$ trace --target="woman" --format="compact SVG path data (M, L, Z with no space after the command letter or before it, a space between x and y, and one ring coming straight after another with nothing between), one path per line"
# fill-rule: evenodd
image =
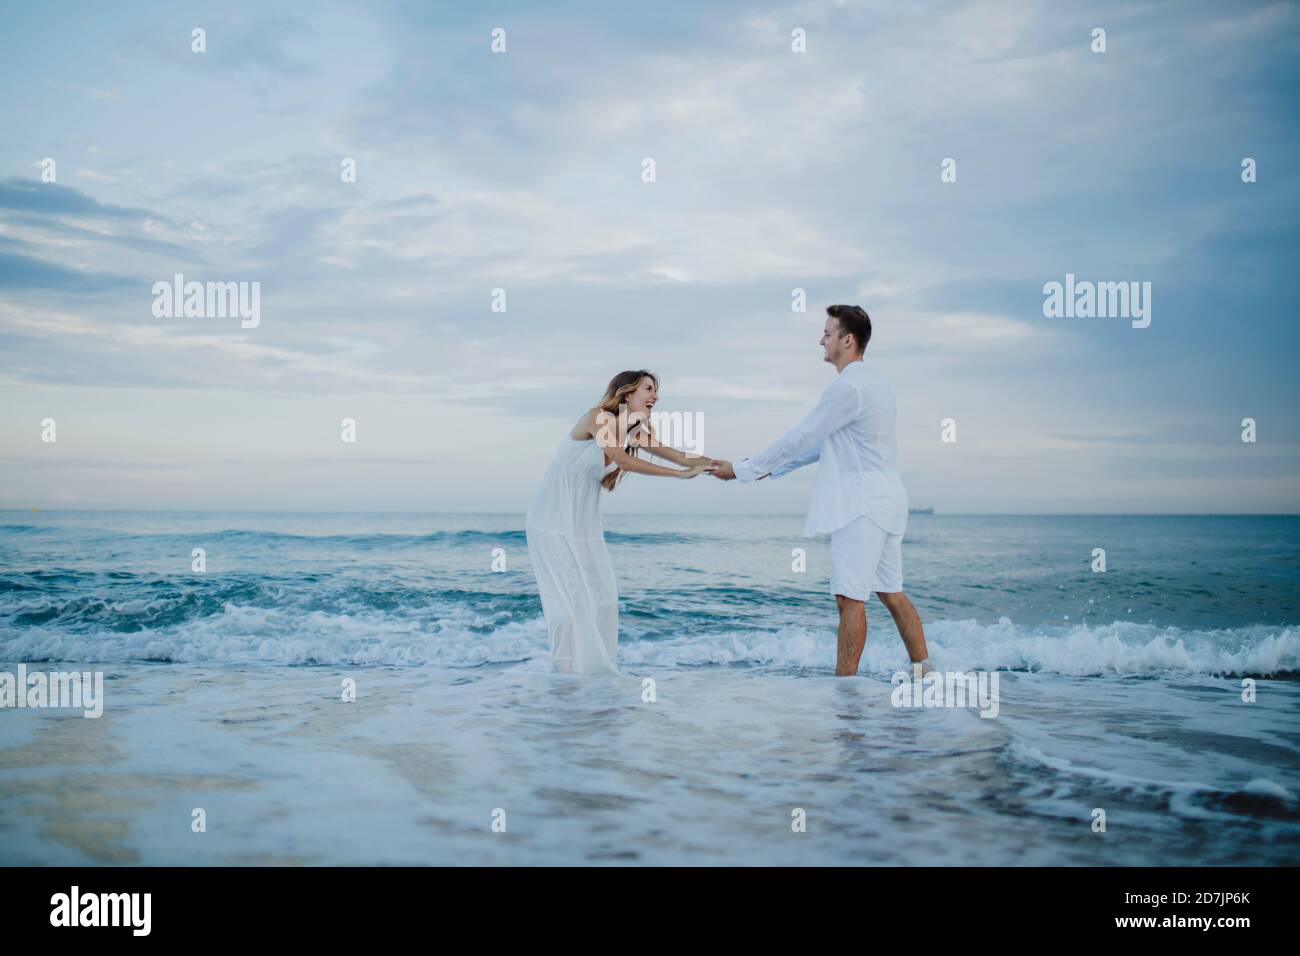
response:
M611 380L599 405L589 410L561 443L534 496L526 520L527 545L549 631L552 662L556 671L574 673L612 673L617 671L618 593L600 519L599 496L601 488L612 492L626 472L688 480L714 467L714 461L659 445L650 428L649 416L657 400L658 379L652 372L622 371ZM669 468L641 460L637 453L642 448L683 468Z

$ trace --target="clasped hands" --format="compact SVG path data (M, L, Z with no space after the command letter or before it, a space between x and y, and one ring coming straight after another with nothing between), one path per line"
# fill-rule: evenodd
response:
M727 460L719 459L710 459L710 465L706 466L705 470L716 478L725 481L736 480L736 476L733 463ZM770 475L766 474L757 479L762 480Z

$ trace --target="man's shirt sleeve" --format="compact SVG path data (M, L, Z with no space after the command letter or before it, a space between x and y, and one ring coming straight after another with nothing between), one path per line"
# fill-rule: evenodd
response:
M779 475L816 459L821 445L826 437L851 422L859 413L861 397L858 390L844 380L837 380L827 388L817 406L801 421L776 441L759 453L738 463L734 467L737 479L745 482L752 481L767 474Z
M776 479L797 469L814 463L818 461L820 457L820 446L792 461L788 462L773 469L770 476L772 479Z

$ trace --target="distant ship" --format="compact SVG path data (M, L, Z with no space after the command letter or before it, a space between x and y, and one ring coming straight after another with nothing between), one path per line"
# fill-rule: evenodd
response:
M931 507L929 508L909 508L909 514L916 515L933 515L935 510Z

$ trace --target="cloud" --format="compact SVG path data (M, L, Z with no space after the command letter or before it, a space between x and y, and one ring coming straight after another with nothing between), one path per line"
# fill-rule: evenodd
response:
M103 271L69 268L15 251L17 244L0 238L0 287L14 291L45 290L75 295L93 295L115 293L128 289L135 283L127 277Z
M84 88L75 84L62 83L46 80L46 86L83 96L95 101L110 101L122 99L120 90L114 89Z
M1300 193L1285 172L1298 140L1291 114L1298 15L1292 5L1117 5L790 2L497 8L400 2L279 19L237 0L207 21L209 53L188 52L189 21L105 7L96 45L68 54L62 28L19 36L60 82L33 85L31 104L0 150L15 170L50 152L78 186L0 179L0 368L7 400L83 394L82 419L135 386L162 408L201 388L218 421L235 401L249 417L283 409L285 432L303 435L338 395L366 396L398 436L381 457L397 461L452 422L484 445L480 464L525 499L519 461L542 455L620 367L650 367L664 375L664 403L709 413L711 441L750 450L804 413L828 381L817 344L825 303L862 302L877 325L871 353L899 392L906 460L935 506L1097 496L1102 465L1113 460L1137 493L1143 476L1206 453L1180 426L1256 416L1280 459L1253 459L1271 474L1289 459L1297 337L1288 294ZM1069 271L1088 278L1153 280L1156 311L1150 330L1043 319L1041 286ZM149 314L150 284L179 272L196 279L261 281L264 322L255 332L201 320L158 321ZM958 416L963 444L935 450L937 421ZM169 444L138 432L141 455L168 461ZM1237 176L1241 155L1259 159L1261 181L1246 187ZM238 458L238 441L215 429L212 454ZM487 30L507 26L510 52L492 55ZM1091 54L1089 30L1108 26L1110 52ZM958 182L939 182L942 158L957 159ZM808 53L790 51L792 27L807 29ZM356 183L339 180L344 156L358 160ZM790 312L793 288L805 290L808 313ZM508 312L490 311L494 288L507 290ZM641 181L643 159L656 160L656 182ZM25 83L19 59L0 67ZM93 145L95 168L75 165Z
M44 183L27 179L11 178L6 180L0 180L0 211L4 209L37 213L53 216L75 216L102 219L138 221L153 217L143 209L119 206L98 201L82 191L55 183Z

